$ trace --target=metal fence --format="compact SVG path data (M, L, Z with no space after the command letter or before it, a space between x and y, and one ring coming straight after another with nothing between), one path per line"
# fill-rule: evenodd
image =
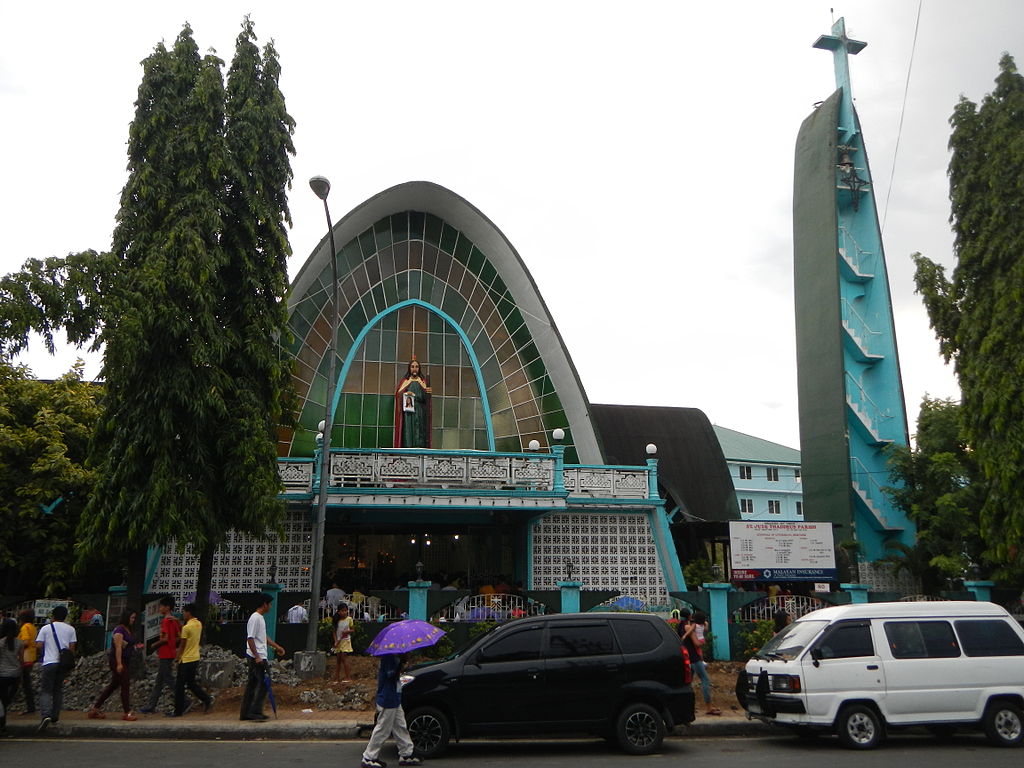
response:
M743 607L737 614L737 618L741 621L753 622L767 620L772 620L777 612L784 611L791 616L794 620L808 613L829 606L826 602L818 598L807 596L800 596L778 595L757 600Z
M450 622L506 621L510 619L543 614L545 609L543 604L518 595L508 594L482 594L465 597L446 607L431 617L431 620Z

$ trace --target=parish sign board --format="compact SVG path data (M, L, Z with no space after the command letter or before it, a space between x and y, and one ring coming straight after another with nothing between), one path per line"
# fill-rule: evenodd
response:
M807 581L822 582L836 579L837 575L831 523L735 521L730 521L730 534L732 579L736 581Z

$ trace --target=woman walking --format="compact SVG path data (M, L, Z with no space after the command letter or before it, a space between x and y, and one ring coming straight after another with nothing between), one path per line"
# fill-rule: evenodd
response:
M133 610L124 610L121 615L120 620L112 634L112 644L107 656L111 671L111 681L93 702L86 715L91 719L105 719L106 715L101 708L110 695L119 687L123 714L122 720L135 721L137 717L132 711L130 705L130 663L134 649L134 642L130 629L137 619L137 612Z
M23 714L27 715L36 712L33 684L31 672L37 658L36 640L37 630L35 624L35 615L33 609L27 609L20 612L18 618L21 624L18 636L22 643L23 651L21 670L21 684L25 702L25 709Z
M0 626L0 704L2 708L0 715L0 732L6 728L6 717L9 711L12 700L21 675L21 666L23 658L23 647L22 642L18 636L18 625L14 619L5 618Z

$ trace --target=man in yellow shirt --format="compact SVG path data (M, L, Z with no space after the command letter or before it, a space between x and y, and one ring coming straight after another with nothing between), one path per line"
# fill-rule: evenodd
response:
M183 606L183 616L185 623L179 638L177 656L178 665L175 689L174 710L169 716L181 718L188 710L185 705L185 691L186 687L204 704L204 714L212 710L213 698L201 688L196 679L198 664L200 657L200 642L202 634L202 623L194 616L195 606L191 602Z
M19 612L19 620L21 624L18 637L21 641L24 651L21 669L21 680L26 707L23 714L30 714L36 712L31 672L36 661L37 653L35 640L37 633L35 625L35 615L33 610L29 609Z

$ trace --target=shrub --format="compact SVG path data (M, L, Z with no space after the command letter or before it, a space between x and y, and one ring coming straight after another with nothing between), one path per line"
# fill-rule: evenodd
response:
M766 619L759 621L750 623L749 628L740 633L740 637L744 644L744 650L745 658L749 658L758 652L774 635L774 621Z

